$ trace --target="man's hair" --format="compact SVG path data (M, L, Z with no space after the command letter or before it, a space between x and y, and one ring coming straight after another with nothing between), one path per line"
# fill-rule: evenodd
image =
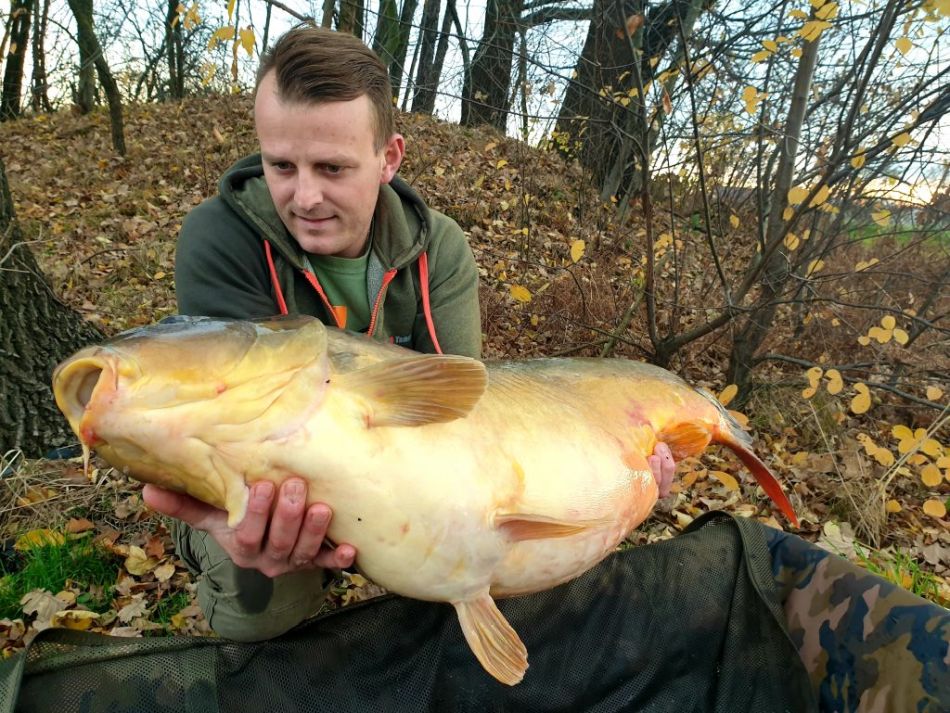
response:
M351 34L308 25L301 25L287 32L262 56L257 78L258 87L266 74L275 70L276 87L281 100L290 102L315 103L354 100L366 94L374 110L373 124L375 151L381 150L395 131L395 123L392 102L392 91L387 70L377 55L361 41Z

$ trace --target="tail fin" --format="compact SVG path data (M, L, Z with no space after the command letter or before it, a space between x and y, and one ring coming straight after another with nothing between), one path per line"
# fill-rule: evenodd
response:
M749 470L766 493L795 527L799 527L799 522L792 506L776 478L765 464L756 456L751 447L751 438L744 432L736 421L715 397L700 389L700 393L717 406L722 417L719 428L713 433L712 440L730 448Z

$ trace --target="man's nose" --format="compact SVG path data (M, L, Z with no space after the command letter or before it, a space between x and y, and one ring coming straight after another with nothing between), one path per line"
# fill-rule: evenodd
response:
M323 195L321 182L318 176L313 173L301 171L298 175L294 198L295 205L304 210L310 210L323 202Z

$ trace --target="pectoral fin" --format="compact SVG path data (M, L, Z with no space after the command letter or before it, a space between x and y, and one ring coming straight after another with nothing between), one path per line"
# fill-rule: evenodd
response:
M712 430L710 426L702 422L682 422L664 429L656 436L657 441L662 441L668 444L674 457L677 461L689 456L697 455L708 446L712 438Z
M499 610L490 595L486 591L473 600L453 602L465 638L476 657L488 673L501 682L507 685L515 685L522 680L528 667L526 649L520 638Z
M496 526L513 540L518 541L567 537L614 524L613 519L608 518L574 521L566 521L541 515L522 513L495 514L493 522Z
M446 422L465 417L482 396L487 385L487 373L483 363L466 357L443 355L423 355L416 357L385 362L350 373L341 378L342 387L360 396L365 400L368 410L366 421L369 427L392 426L414 426Z

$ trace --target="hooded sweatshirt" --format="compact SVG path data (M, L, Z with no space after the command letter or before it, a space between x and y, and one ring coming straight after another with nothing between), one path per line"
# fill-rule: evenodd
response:
M219 183L219 195L206 200L190 212L183 223L177 247L175 281L180 314L241 319L267 317L284 312L311 315L330 325L336 324L328 306L310 277L305 253L281 221L266 185L259 154L240 160L226 172ZM419 196L399 177L381 187L374 215L366 278L367 295L372 314L369 332L373 338L429 353L440 351L479 358L481 347L481 330L478 300L478 274L473 254L459 226L449 217L428 208Z

